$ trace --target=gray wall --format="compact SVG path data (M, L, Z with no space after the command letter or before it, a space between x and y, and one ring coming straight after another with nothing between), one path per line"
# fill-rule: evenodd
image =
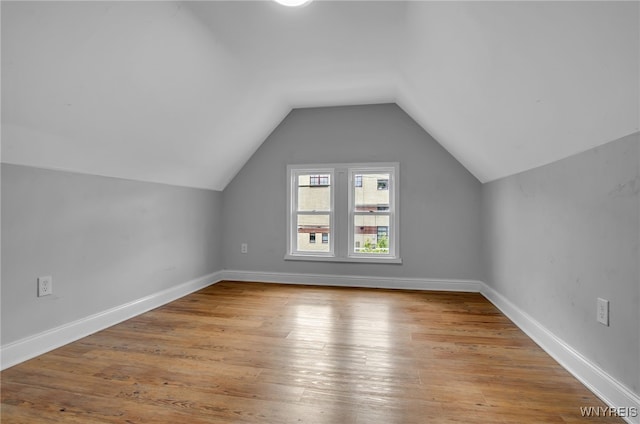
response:
M635 392L640 394L640 344L639 335L640 317L638 253L640 230L640 187L639 164L640 134L635 134L589 151L534 170L483 185L483 209L484 247L488 284L559 337ZM596 321L596 297L610 300L610 327L605 327Z
M36 168L1 164L2 216L2 274L1 297L2 345L137 299L222 269L221 222L221 193L212 191L45 170ZM36 278L44 275L53 275L54 294L38 299Z
M226 269L283 272L400 277L461 279L480 279L482 275L480 252L480 202L481 184L428 134L395 104L299 109L291 112L266 140L223 192L223 213ZM366 162L400 162L400 246L403 265L285 261L286 239L286 164ZM248 254L240 254L240 244L244 242L248 243Z

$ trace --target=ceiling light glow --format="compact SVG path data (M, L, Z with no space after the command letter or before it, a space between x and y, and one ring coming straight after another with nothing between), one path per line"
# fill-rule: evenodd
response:
M274 0L278 3L285 6L292 7L296 7L305 5L311 2L313 0Z

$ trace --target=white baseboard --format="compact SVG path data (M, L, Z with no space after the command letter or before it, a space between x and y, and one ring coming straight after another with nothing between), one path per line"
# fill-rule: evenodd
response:
M0 348L0 366L2 370L77 340L165 304L215 283L221 281L221 271L203 276L162 291L84 318L5 345Z
M610 407L615 408L623 408L623 412L629 410L625 408L635 408L636 417L622 417L629 423L640 424L640 397L604 371L550 331L495 290L483 283L481 293L563 367ZM593 405L583 405L588 407Z
M277 283L310 285L356 287L417 290L457 291L466 292L479 292L483 283L479 281L471 280L436 279L379 277L350 275L316 274L286 273L228 270L224 270L222 279L234 281Z

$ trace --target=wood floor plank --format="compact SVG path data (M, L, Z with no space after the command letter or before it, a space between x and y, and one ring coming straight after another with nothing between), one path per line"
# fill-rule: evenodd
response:
M225 281L1 372L1 423L221 423L402 424L483 422L500 424L519 423L624 422L617 417L582 418L579 407L606 406L551 358L482 296L476 293L435 292L285 285Z

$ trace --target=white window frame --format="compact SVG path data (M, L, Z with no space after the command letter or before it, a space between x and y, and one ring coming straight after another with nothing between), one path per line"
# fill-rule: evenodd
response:
M285 260L321 261L340 262L403 263L400 256L399 193L399 162L387 162L385 163L355 163L335 164L287 165L287 250L285 256ZM389 254L355 252L354 241L354 216L361 213L355 211L354 204L355 182L355 173L386 173L390 175L388 187L389 191L389 210L369 212L372 214L389 216ZM299 175L308 175L311 174L330 174L331 207L330 218L329 243L330 247L329 252L317 252L297 251L297 217L301 214L327 214L327 212L303 212L297 211L298 198L297 179Z
M305 166L287 166L288 182L288 203L289 207L287 225L288 229L287 246L287 256L302 258L310 257L329 258L335 256L334 242L335 226L335 173L333 168L323 166L319 167ZM315 252L301 251L297 250L297 217L301 215L329 215L329 252ZM299 175L318 175L321 174L329 174L330 202L330 211L297 211L298 199L298 187L297 180Z
M349 257L356 258L380 258L385 260L398 258L396 251L398 247L399 239L399 234L396 216L396 211L398 200L397 178L398 170L398 164L385 165L379 164L371 164L363 166L350 166L348 170L349 180L349 193L348 206L349 216L348 235ZM389 216L388 233L392 234L389 238L389 254L355 252L355 225L354 221L356 216ZM388 173L389 177L385 191L389 190L389 210L383 211L375 211L359 212L355 211L355 175L377 174Z

